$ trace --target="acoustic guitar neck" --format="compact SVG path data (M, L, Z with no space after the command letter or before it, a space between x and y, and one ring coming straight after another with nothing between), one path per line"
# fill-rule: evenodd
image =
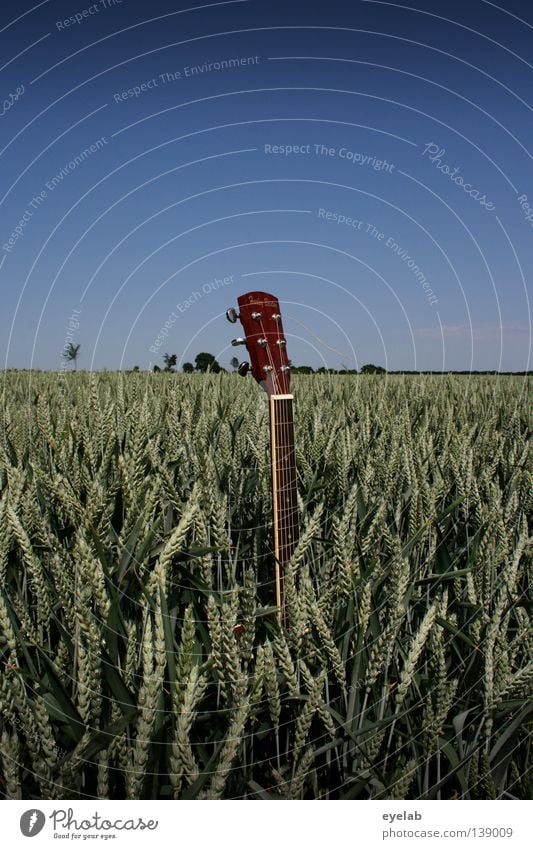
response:
M298 508L294 437L293 396L290 391L290 365L287 355L279 303L275 296L262 292L252 292L238 297L239 313L232 307L225 315L232 324L240 319L246 337L232 340L232 346L246 345L251 362L242 362L237 369L244 377L249 371L269 396L271 448L273 526L275 571L276 602L280 622L286 624L283 584L284 567L289 562L298 542Z
M276 601L283 620L285 612L283 585L283 567L289 562L298 542L299 535L298 522L297 485L295 455L293 408L293 396L289 394L270 396L270 424L271 446L273 524L275 565Z

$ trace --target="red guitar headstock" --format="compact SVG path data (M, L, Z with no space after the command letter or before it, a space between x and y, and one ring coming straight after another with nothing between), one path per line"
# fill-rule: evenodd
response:
M245 339L233 339L232 345L246 345L250 358L250 363L241 363L238 373L245 375L250 369L254 377L263 387L269 395L290 394L290 368L286 350L286 345L278 299L274 296L263 292L252 292L238 297L239 315L234 308L228 310L226 314L229 321L234 324L239 317L244 330Z

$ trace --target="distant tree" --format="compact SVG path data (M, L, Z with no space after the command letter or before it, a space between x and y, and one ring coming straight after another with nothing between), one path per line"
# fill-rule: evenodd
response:
M309 366L305 365L301 365L303 366L292 367L291 369L293 373L309 374L313 374L314 372L313 368Z
M74 362L74 370L77 370L77 359L79 354L80 344L75 345L71 342L66 348L63 353L63 358L68 362Z
M161 369L159 365L155 364L153 367L153 372L161 372Z
M361 367L361 374L382 374L386 371L383 367L372 364L366 364Z
M195 359L195 366L196 370L202 373L210 372L215 373L219 373L221 369L220 365L212 354L205 352L200 352Z
M172 372L177 363L177 354L171 354L165 353L163 357L164 363L165 365L163 371L168 372Z
M194 365L190 362L185 362L183 365L183 372L189 374L194 372Z
M132 370L134 372L138 372L140 371L140 367L137 365L135 365Z
M239 365L239 361L237 357L233 356L230 361L230 365L234 371L236 371Z

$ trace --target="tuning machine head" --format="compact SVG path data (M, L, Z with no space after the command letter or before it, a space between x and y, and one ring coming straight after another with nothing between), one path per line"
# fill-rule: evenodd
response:
M268 293L257 291L252 291L239 296L237 300L237 309L228 309L226 315L230 323L235 323L238 317L243 329L242 337L232 339L232 346L246 345L250 362L241 363L237 370L240 375L244 376L249 372L270 396L290 394L290 372L278 298Z

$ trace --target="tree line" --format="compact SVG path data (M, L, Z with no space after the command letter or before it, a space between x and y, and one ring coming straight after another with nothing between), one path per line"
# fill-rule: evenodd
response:
M310 374L327 374L334 375L375 374L435 375L449 374L466 375L505 375L526 376L530 375L531 371L464 370L448 370L444 371L426 370L388 370L383 367L372 363L364 364L359 370L343 368L339 369L320 367L316 369L308 365L295 366L290 360L291 373ZM222 367L213 354L206 352L201 352L195 358L195 362L184 362L182 368L183 372L188 374L197 373L218 373L228 371ZM163 358L163 367L156 364L152 367L154 372L177 372L177 354L164 353ZM72 362L76 371L78 357L81 346L70 343L62 355L66 362ZM237 357L232 357L229 364L232 371L237 371L239 364ZM131 371L140 372L140 367L136 364Z
M361 367L360 372L356 369L337 369L322 367L315 369L308 365L295 366L290 360L291 373L312 374L378 374L387 372L383 367L372 364L366 364ZM201 352L195 358L194 364L190 362L185 362L182 367L183 373L218 373L228 371L222 367L213 354L206 352ZM152 367L154 372L175 372L177 364L177 355L165 353L163 357L163 368L156 364ZM231 371L237 371L239 364L237 357L233 357L230 361ZM134 370L139 370L137 366Z

